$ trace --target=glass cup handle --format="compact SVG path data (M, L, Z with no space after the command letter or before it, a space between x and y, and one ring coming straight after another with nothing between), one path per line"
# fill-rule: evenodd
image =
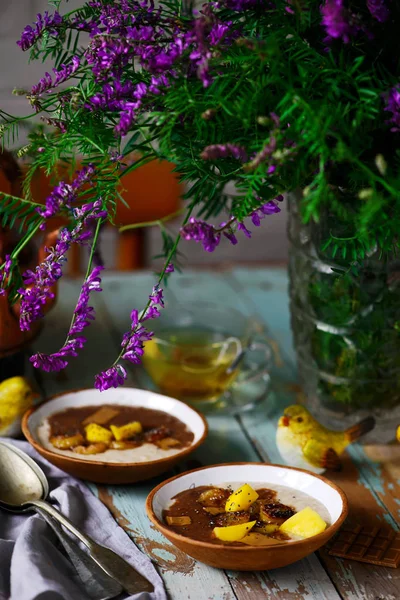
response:
M237 383L237 385L241 385L244 383L249 383L256 382L263 378L269 381L271 376L269 374L272 361L272 352L268 343L259 341L255 342L252 342L240 352L226 372L230 373L238 367L245 356L256 351L264 353L265 358L265 362L254 369L247 368L242 371L242 378Z

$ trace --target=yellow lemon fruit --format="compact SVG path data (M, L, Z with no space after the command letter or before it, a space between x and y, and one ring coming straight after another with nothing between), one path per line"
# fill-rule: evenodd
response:
M134 421L122 426L111 425L110 428L114 436L115 440L120 441L124 440L129 439L142 432L142 427L141 423L137 421Z
M0 383L0 436L15 436L20 434L20 426L21 418L25 411L33 405L33 400L34 394L27 380L19 375L5 380Z

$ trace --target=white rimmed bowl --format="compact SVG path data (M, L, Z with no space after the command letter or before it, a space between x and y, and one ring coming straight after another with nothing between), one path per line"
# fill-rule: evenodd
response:
M183 458L188 456L205 440L208 430L207 422L203 416L191 407L176 399L145 390L133 388L119 388L106 390L100 394L97 389L85 389L59 394L48 401L27 411L22 420L22 429L24 434L33 447L45 458L51 463L73 476L95 482L112 484L133 483L152 478L166 471ZM141 407L163 411L181 420L194 435L191 445L176 454L154 460L142 462L107 462L99 460L89 460L78 457L73 457L55 452L43 446L38 436L38 429L45 419L57 412L73 407L79 407L88 406L99 407L105 404L110 404Z
M169 541L195 559L217 568L248 571L272 569L288 565L304 558L325 544L342 525L348 513L348 506L346 496L340 488L325 478L304 470L290 467L257 463L232 463L197 469L171 478L157 486L147 498L146 507L148 516L155 526ZM220 485L228 482L233 485L248 482L273 489L276 483L305 493L320 501L326 508L330 516L330 525L324 532L307 539L266 546L232 546L199 541L180 535L166 526L162 518L163 510L168 507L173 497L180 492L194 486L211 485Z

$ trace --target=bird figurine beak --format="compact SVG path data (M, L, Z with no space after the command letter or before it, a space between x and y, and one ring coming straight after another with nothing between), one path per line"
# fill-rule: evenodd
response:
M285 416L282 416L280 420L280 425L285 426L283 427L288 427L289 425L290 420L289 417Z

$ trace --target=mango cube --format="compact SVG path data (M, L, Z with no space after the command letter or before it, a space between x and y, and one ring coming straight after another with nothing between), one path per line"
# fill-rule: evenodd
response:
M95 423L91 423L85 427L86 438L88 442L93 443L106 443L106 444L110 443L113 437L112 433L107 429Z
M280 531L286 534L297 536L303 538L309 538L322 532L326 529L327 525L323 520L318 513L309 507L307 507L295 514L283 523L280 527Z
M133 437L142 432L142 427L141 423L137 421L134 421L122 426L111 425L110 428L114 436L115 440L120 441L132 438Z
M252 522L241 523L241 524L224 527L215 527L213 530L214 536L222 541L228 542L232 542L239 541L247 535L255 524L257 521L250 521Z
M226 502L225 508L226 512L246 511L258 498L258 494L249 484L245 484L230 495Z

